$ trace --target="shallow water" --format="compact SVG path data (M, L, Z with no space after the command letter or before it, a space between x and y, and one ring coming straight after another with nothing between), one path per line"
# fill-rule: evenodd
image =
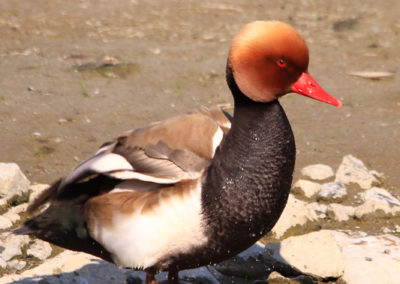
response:
M88 157L105 141L112 139L122 131L194 109L200 106L232 102L224 80L226 56L232 36L246 23L258 19L278 19L292 24L308 42L311 55L310 72L329 93L342 99L343 109L339 109L295 95L288 95L281 100L286 110L295 133L298 151L297 169L312 163L339 164L343 156L350 153L365 162L369 168L385 173L385 186L400 195L400 115L400 84L397 72L400 61L400 38L399 1L389 0L383 4L375 1L285 1L285 5L280 1L220 1L216 2L182 1L139 1L135 0L101 1L18 1L2 0L0 6L0 127L2 131L0 143L0 162L17 162L31 181L48 183L65 174L80 161ZM355 71L392 71L394 75L378 81L347 75Z

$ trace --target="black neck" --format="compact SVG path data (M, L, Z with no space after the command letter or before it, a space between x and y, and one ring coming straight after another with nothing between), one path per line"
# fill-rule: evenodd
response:
M244 240L237 240L235 248L243 249L271 229L279 217L286 203L292 180L295 158L295 147L293 134L285 113L277 100L269 103L259 103L250 100L239 90L232 75L232 70L227 66L227 81L234 97L235 103L234 115L231 128L222 146L218 149L205 177L202 198L203 207L210 230L209 234L213 235L213 239L232 238L233 233L245 230L249 232L249 237Z

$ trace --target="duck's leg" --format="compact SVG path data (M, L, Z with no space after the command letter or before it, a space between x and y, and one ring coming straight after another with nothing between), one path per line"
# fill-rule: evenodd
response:
M155 274L154 272L146 271L146 278L145 283L148 284L159 284L159 283L155 278Z
M179 271L176 269L170 269L168 273L168 284L179 284Z

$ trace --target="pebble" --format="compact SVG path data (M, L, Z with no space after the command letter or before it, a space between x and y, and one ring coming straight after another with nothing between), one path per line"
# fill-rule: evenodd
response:
M11 200L16 197L21 197L29 193L29 187L30 183L29 181L22 172L17 164L13 163L0 163L0 197L4 197L7 201Z
M335 201L342 200L347 196L347 192L346 188L342 182L338 181L336 182L326 183L322 185L320 190L318 193L318 197L324 200L330 200Z
M303 195L308 198L310 198L312 197L320 191L321 187L322 186L318 183L306 180L301 179L297 181L293 186L292 192L295 193L299 193Z
M356 208L351 206L345 206L340 204L334 203L328 205L327 211L329 211L333 213L334 217L335 220L340 222L347 221L355 215Z
M7 263L7 267L11 269L19 270L23 269L26 265L26 262L21 260L14 259L12 260Z
M321 164L313 164L315 165L310 165L306 167L305 167L301 170L301 174L310 178L313 180L318 180L316 181L325 180L331 178L335 175L331 167L327 165Z
M35 257L41 260L47 259L51 254L52 253L52 249L49 243L38 239L33 243L27 251L27 255Z
M296 226L302 226L311 221L316 221L318 218L312 208L308 207L306 202L300 200L295 198L292 194L289 194L288 202L283 212L278 221L272 229L271 231L277 239L281 238L285 233L289 229Z
M2 230L10 228L12 225L12 224L11 220L3 216L0 216L0 230Z
M9 232L5 232L7 233L2 233L0 236L0 256L3 260L8 261L13 258L13 257L21 254L22 252L22 247L28 244L30 240L31 239L27 236L15 235Z
M355 214L356 217L360 219L363 218L369 218L390 217L400 215L400 201L394 197L387 191L382 188L374 187L364 192L361 196L365 202L357 207Z
M336 181L339 181L345 184L355 184L359 185L361 189L369 189L374 185L378 185L380 184L379 180L375 177L374 172L371 173L367 168L362 161L358 159L351 155L347 155L343 157L342 162L339 167L336 173Z

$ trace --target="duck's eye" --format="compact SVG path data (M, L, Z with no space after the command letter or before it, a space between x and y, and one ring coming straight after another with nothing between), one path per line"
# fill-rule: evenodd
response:
M286 60L281 58L281 60L280 58L277 62L277 65L282 68L287 67L287 62Z

